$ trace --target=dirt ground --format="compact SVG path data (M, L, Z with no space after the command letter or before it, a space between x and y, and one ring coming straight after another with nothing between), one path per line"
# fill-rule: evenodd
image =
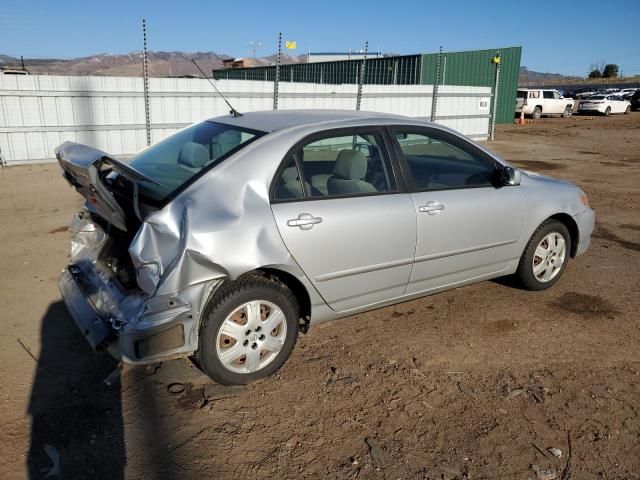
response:
M597 216L597 228L589 253L572 261L561 282L549 291L534 293L520 290L508 281L486 282L314 327L301 337L291 359L276 376L247 387L229 388L213 384L186 359L127 370L110 387L104 381L117 365L105 355L93 353L75 327L58 295L56 278L68 259L68 220L81 203L79 196L63 181L55 164L3 169L0 173L0 294L2 328L0 342L0 478L88 478L158 478L167 479L210 478L543 479L546 467L563 479L640 479L640 149L640 113L606 118L543 119L525 126L503 126L490 147L520 166L575 182L587 193ZM563 451L559 460L546 450L552 446Z

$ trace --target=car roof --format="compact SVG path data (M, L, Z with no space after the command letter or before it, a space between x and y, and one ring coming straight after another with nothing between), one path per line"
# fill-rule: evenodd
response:
M274 110L251 112L245 113L240 116L228 115L209 119L209 121L237 126L243 128L267 132L271 132L291 127L321 123L334 123L338 124L354 120L368 121L390 119L405 119L409 117L384 113L349 110L311 109L303 109L299 110Z

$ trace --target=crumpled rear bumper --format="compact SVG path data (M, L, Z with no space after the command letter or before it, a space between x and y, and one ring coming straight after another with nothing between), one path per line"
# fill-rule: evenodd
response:
M190 305L195 299L173 295L169 297L157 297L144 300L135 294L122 292L114 279L94 265L84 264L68 266L59 277L59 290L72 317L82 333L93 348L98 351L105 350L115 358L126 363L142 364L191 355L197 347L196 317ZM201 298L206 285L201 285L193 293L196 298ZM212 289L218 283L210 283Z
M68 268L63 271L58 280L59 289L69 312L82 333L93 348L97 350L105 350L109 345L114 343L117 338L117 333L113 327L100 316L96 308L82 289L80 280Z

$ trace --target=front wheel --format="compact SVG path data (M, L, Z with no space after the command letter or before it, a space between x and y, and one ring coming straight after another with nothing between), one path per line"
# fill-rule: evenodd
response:
M604 116L609 116L611 112L611 108L610 107L606 107L604 114Z
M566 226L558 221L554 220L547 220L541 224L531 237L521 257L517 271L517 275L527 289L536 291L550 288L558 281L565 269L569 258L570 234Z
M566 106L564 111L562 115L563 118L570 118L572 115L572 110L570 106Z
M631 111L631 107L629 106L627 106L625 110L624 114L629 114Z
M198 361L204 372L217 382L224 384L246 384L273 374L285 363L294 347L298 332L299 307L296 298L288 288L279 282L253 275L248 275L221 287L223 290L210 303L205 311L200 332L198 355Z

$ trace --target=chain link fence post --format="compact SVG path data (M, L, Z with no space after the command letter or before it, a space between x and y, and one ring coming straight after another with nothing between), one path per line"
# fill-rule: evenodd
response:
M278 36L278 52L277 54L276 65L274 83L273 109L274 110L278 110L278 92L279 88L280 68L281 53L282 35L281 31Z
M368 49L368 40L365 43L364 53L360 67L360 71L358 85L356 105L356 111L359 111L361 106L361 101L363 88L364 78L366 70L366 61Z
M496 68L493 97L492 108L490 123L490 129L489 136L490 140L495 140L495 134L497 117L497 113L498 99L500 83L501 61L501 53L502 52L498 51L497 55L492 58L492 63L496 64Z
M143 77L144 99L145 115L146 137L147 146L151 145L151 136L150 115L149 98L148 75L148 66L147 47L146 24L145 18L142 19L143 39Z
M435 122L437 113L438 92L439 88L440 78L441 72L442 50L442 46L440 46L437 62L436 75L433 87L431 110L431 116L430 118L431 122Z

